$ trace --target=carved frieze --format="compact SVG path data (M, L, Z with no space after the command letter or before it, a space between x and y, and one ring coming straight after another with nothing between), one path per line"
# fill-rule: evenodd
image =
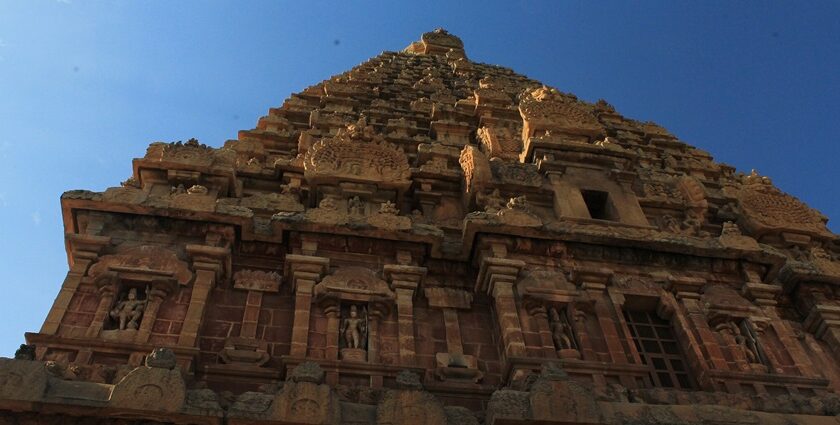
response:
M315 182L333 179L364 182L380 183L390 185L406 185L410 176L410 168L406 157L402 150L394 145L383 141L373 141L367 142L340 135L340 136L321 140L315 143L307 152L304 159L304 169L307 180Z
M527 138L536 135L534 131L547 130L573 134L596 135L602 132L602 127L595 116L591 108L581 103L574 97L560 93L557 89L545 86L525 92L519 104L519 109L524 122L523 137Z
M747 229L752 233L759 235L769 232L776 232L787 231L812 235L826 236L830 234L826 228L826 217L803 203L796 198L783 192L774 186L767 180L761 180L754 174L745 179L746 184L738 191L738 197Z

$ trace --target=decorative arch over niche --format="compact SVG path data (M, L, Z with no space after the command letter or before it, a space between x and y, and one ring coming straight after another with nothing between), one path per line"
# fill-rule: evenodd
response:
M155 245L140 245L117 249L117 253L102 256L88 271L88 277L95 285L100 295L100 301L86 335L90 337L96 337L141 343L147 342L162 301L177 290L179 286L187 286L195 276L185 261L181 260L174 249Z

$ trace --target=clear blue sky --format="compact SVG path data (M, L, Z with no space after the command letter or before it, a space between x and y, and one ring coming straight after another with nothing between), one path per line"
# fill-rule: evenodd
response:
M67 189L102 190L130 176L132 158L143 155L148 142L196 139L218 147L241 129L253 128L258 117L296 91L345 70L385 50L400 50L425 32L441 26L461 37L471 60L503 65L588 100L606 99L626 116L660 123L686 141L745 172L754 167L788 191L835 220L830 227L840 231L840 202L837 195L840 113L840 2L635 1L631 2L490 1L468 2L312 2L0 0L0 253L0 355L10 355L23 340L23 331L38 331L67 270L58 196Z

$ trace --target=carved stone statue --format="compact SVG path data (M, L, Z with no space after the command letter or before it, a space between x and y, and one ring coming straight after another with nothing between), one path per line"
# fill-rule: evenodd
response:
M737 345L743 352L748 363L753 364L759 364L760 362L756 350L755 342L750 338L742 334L740 327L733 325L732 328L733 328L734 338Z
M398 215L399 211L394 203L389 201L386 201L380 205L380 214L394 215Z
M562 319L559 313L555 308L550 308L550 327L555 347L559 350L574 349L574 346L572 342L572 332L568 323Z
M146 292L147 296L145 300L137 300L137 288L131 288L128 292L125 299L121 301L110 311L109 316L118 322L118 330L124 330L129 329L134 330L138 329L139 322L146 308L148 296L148 287Z
M499 189L495 189L489 194L484 194L480 192L477 194L476 201L479 206L484 208L484 211L489 214L495 214L499 212L504 206L504 201L499 192Z
M351 305L349 313L349 317L347 317L342 321L341 330L340 330L344 338L346 348L362 349L366 348L367 320L364 310L361 318L356 305Z
M348 202L348 211L349 215L354 216L360 216L364 215L364 204L358 196L353 196L355 197L350 198Z

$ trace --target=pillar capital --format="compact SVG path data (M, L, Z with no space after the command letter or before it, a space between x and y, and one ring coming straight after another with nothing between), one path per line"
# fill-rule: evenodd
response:
M224 279L231 269L231 254L229 248L194 244L187 244L186 249L193 267L195 271L203 270L214 272L216 280Z
M330 258L304 255L290 254L285 257L284 270L284 275L292 284L293 291L297 291L308 287L311 294L312 286L320 281L323 276L329 271L329 266L330 262ZM300 285L305 282L310 283L307 285Z
M495 257L482 257L480 261L479 272L475 288L476 292L483 291L494 296L498 285L502 285L511 290L513 285L518 277L519 273L525 266L525 262L520 260L510 259Z

